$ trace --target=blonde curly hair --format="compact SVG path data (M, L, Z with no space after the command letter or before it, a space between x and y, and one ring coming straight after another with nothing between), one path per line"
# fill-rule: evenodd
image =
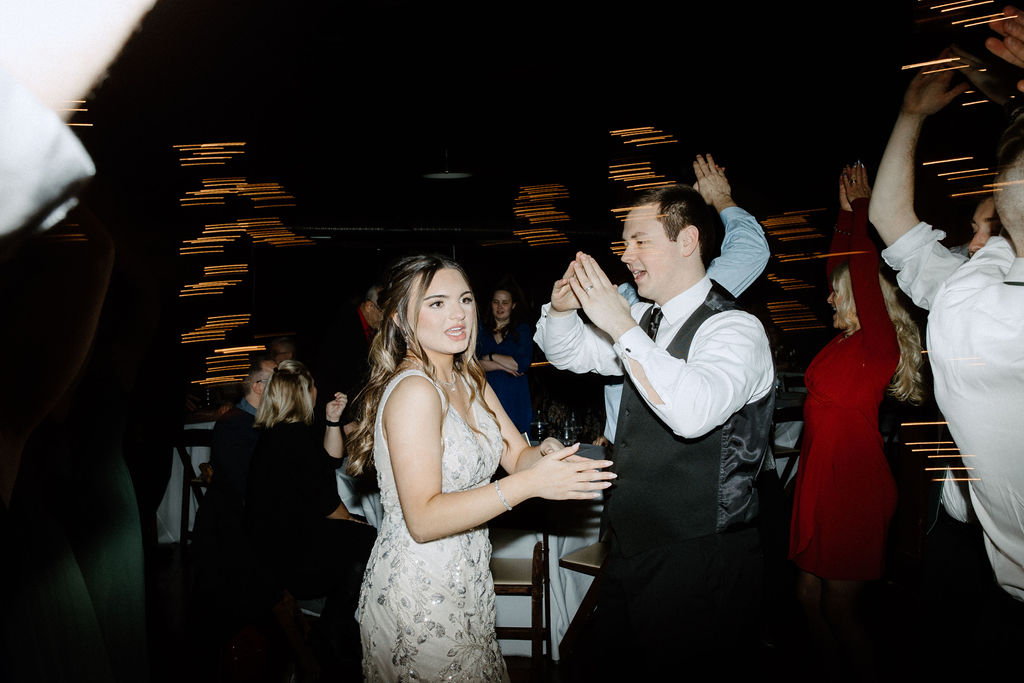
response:
M894 327L900 351L899 362L887 392L898 400L916 405L922 404L926 394L921 367L923 362L920 330L909 312L909 301L880 267L878 275L880 286L888 315ZM848 262L843 262L834 269L831 276L839 327L849 336L855 329L854 322L857 318L851 277Z

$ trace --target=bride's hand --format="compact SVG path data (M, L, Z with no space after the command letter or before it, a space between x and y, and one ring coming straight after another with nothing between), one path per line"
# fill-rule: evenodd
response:
M601 491L611 486L611 480L617 476L614 472L602 471L613 464L610 460L592 460L575 455L579 448L579 443L554 451L544 456L528 470L534 479L533 495L552 500L583 499L593 499L601 496Z

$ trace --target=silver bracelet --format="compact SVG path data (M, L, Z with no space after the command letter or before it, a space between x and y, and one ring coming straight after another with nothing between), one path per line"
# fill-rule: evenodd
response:
M497 494L502 504L503 504L507 511L512 511L512 506L508 503L503 494L500 488L498 481L495 481L494 484Z

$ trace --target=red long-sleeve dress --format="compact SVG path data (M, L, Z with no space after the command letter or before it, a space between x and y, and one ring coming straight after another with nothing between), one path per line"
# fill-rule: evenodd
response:
M855 252L829 258L827 273L848 257L855 304L861 328L847 338L841 332L816 355L804 374L808 393L804 407L804 435L799 463L791 525L790 557L801 569L823 578L838 580L871 580L882 576L887 533L896 505L896 485L884 454L878 422L878 409L896 368L900 353L895 331L887 313L878 279L879 254L867 234L868 199L855 200L852 212L841 211L830 253Z

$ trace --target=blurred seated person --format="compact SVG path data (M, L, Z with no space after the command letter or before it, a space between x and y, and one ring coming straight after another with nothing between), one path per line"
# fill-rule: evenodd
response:
M487 382L495 392L502 406L518 430L523 433L528 433L532 415L532 406L526 373L533 359L532 331L529 324L520 319L525 306L521 290L513 280L507 278L500 283L492 294L489 306L483 309L477 341L476 355L487 374Z
M354 617L364 568L377 534L374 528L353 518L339 496L335 470L342 464L344 441L340 419L348 398L339 392L326 408L326 428L322 438L313 432L313 410L317 392L312 376L301 362L290 360L282 362L267 384L254 423L260 434L250 466L246 499L246 522L256 555L255 560L268 605L278 601L284 589L300 600L327 597L320 621L330 647L329 654L347 670L357 667L361 657L358 625Z
M216 422L213 429L210 462L213 474L202 502L197 510L193 538L193 551L195 559L195 591L198 607L210 609L204 622L215 644L252 618L251 552L244 524L244 502L250 461L260 433L254 428L255 416L267 383L278 365L267 356L260 354L254 356L242 385L244 396Z
M287 336L280 336L271 340L267 347L267 351L270 357L274 362L279 363L285 360L294 360L296 357L296 345L293 339Z
M249 465L259 434L254 428L256 413L267 384L277 367L277 362L265 354L260 354L253 359L243 383L244 396L216 422L213 431L210 462L217 478L218 488L227 491L241 503L245 496Z

